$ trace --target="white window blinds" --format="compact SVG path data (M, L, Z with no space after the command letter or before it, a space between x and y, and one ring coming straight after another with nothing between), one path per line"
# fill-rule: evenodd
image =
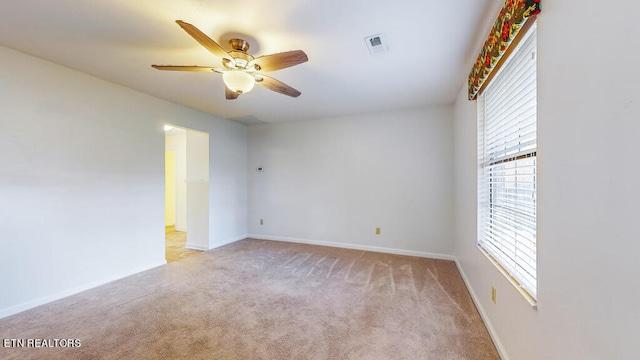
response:
M478 154L479 160L478 193L478 244L496 260L529 295L536 298L536 146L536 24L534 23L478 99Z

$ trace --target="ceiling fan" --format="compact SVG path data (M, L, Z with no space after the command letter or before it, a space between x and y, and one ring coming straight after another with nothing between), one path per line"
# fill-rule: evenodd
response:
M249 45L244 39L230 39L231 50L227 51L201 31L194 26L181 20L176 20L176 23L211 53L221 58L223 67L159 65L150 65L157 70L185 71L210 71L221 73L226 87L225 94L227 100L236 99L239 95L251 91L256 83L270 90L293 97L298 97L301 92L278 80L263 74L265 72L275 71L303 63L309 60L303 50L296 50L257 57L247 54Z

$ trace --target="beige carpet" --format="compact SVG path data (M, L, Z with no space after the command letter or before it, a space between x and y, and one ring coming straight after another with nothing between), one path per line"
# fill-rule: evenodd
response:
M81 346L76 348L0 348L0 358L5 359L387 359L471 359L475 360L500 359L453 262L342 249L247 239L148 271L0 320L0 337L4 339L79 339Z

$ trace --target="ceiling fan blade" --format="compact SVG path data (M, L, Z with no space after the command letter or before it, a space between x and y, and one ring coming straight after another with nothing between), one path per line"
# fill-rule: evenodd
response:
M233 63L233 59L228 52L213 40L194 26L181 20L176 20L176 23L183 29L199 43L213 54L221 58L229 58Z
M225 86L225 96L227 100L231 100L236 99L238 98L240 94L237 93Z
M253 60L249 64L250 67L256 65L258 66L257 70L263 72L268 72L282 69L303 63L309 60L307 56L302 50L296 50L285 52L272 54L259 57Z
M215 70L219 68L212 67L202 66L186 66L164 65L150 65L154 68L160 70L181 71L217 71Z
M286 95L293 97L298 97L301 93L301 92L286 84L282 82L271 77L260 74L259 76L263 79L260 81L256 81L256 83L270 90Z

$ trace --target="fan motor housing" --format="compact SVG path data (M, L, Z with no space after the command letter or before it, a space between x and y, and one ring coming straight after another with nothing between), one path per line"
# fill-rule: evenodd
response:
M249 43L242 39L232 39L228 42L231 46L232 50L229 51L229 54L236 60L241 59L246 61L245 64L240 64L242 68L246 67L246 63L248 63L255 58L247 53L249 47Z
M246 53L248 51L249 47L249 43L246 41L242 39L232 39L228 41L233 50L244 52Z
M250 55L243 52L232 50L234 51L229 51L229 53L234 59L235 60L241 59L246 61L247 63L254 59L254 57Z

